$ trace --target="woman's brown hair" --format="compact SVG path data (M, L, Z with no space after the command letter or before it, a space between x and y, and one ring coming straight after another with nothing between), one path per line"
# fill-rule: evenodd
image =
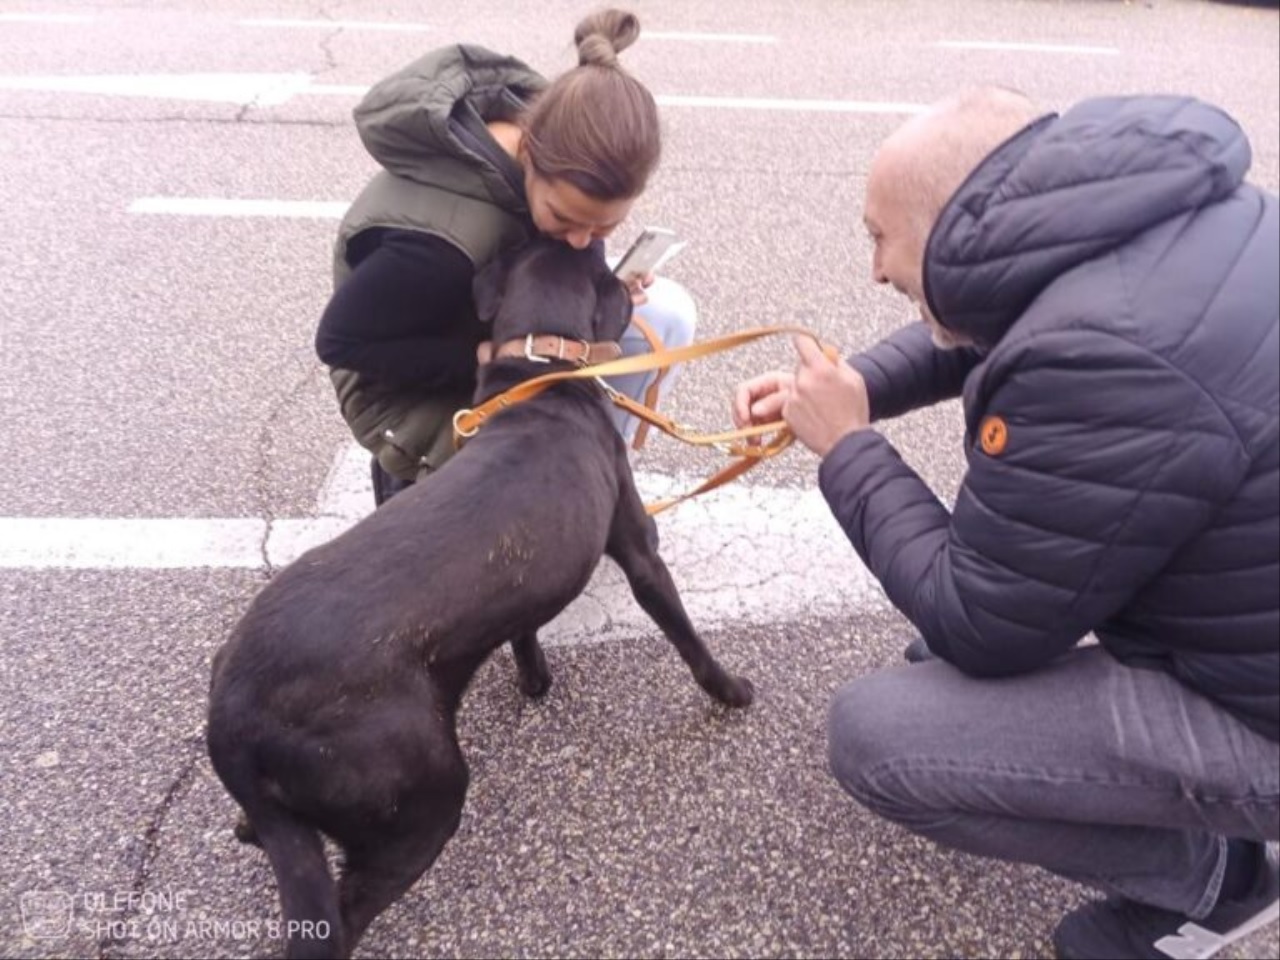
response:
M587 195L600 200L628 199L640 195L660 156L661 146L656 103L646 87L622 68L616 56L639 38L639 20L629 12L609 8L589 15L578 24L574 34L580 65L559 76L536 100L522 120L522 146L535 173L545 179L567 181Z

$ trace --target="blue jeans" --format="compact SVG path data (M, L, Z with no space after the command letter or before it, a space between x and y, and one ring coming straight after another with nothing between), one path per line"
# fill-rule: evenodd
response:
M651 327L667 349L685 346L693 342L697 321L696 305L684 287L668 278L659 276L647 290L648 302L636 311ZM660 371L650 371L605 379L618 391L642 403L648 388ZM650 352L650 346L643 333L633 324L623 334L620 343L624 358ZM616 406L613 410L614 423L629 444L638 426L638 419ZM659 409L663 409L662 401L667 397L677 377L678 367L673 367L667 373L658 390Z
M1075 881L1194 918L1204 917L1216 903L1224 869L1227 837L1274 841L1280 838L1280 746L1164 672L1123 666L1099 646L1079 647L1036 673L1002 679L974 679L939 660L887 669L849 683L834 698L829 713L829 755L832 772L847 792L870 810L940 844L977 855L1034 864Z

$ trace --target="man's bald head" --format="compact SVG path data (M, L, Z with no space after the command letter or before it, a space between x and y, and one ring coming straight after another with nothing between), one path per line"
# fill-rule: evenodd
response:
M876 282L891 283L920 306L926 320L937 321L926 314L923 292L923 258L928 237L943 208L965 180L994 149L1043 114L1027 97L1005 88L983 87L961 92L934 105L928 111L909 120L885 141L874 158L868 180L863 219L876 245L874 272Z

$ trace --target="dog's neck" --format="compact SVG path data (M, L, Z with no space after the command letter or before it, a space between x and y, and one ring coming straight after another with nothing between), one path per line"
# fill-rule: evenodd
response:
M579 365L570 361L551 360L546 362L532 361L521 356L495 359L479 368L476 390L472 402L479 405L522 382L550 373L578 369ZM599 386L591 380L569 380L553 385L563 390L569 388L601 394Z

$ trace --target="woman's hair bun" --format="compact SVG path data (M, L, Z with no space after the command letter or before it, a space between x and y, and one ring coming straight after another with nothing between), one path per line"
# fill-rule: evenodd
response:
M626 11L615 9L605 9L587 16L577 26L574 37L578 50L580 66L617 66L617 55L635 42L640 32L638 17Z

